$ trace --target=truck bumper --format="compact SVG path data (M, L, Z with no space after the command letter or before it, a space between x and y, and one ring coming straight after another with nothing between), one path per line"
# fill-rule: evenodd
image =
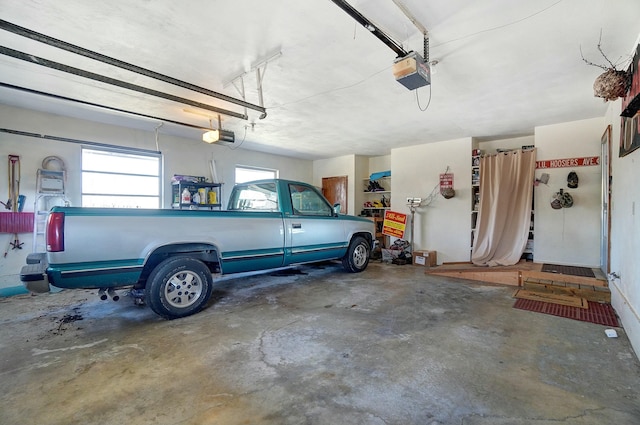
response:
M27 258L27 265L23 266L20 273L20 279L28 291L36 293L45 293L50 291L50 287L46 270L48 265L46 261L46 254L42 253L29 254Z

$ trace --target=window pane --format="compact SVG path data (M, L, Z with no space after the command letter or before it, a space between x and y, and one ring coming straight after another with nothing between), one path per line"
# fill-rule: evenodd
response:
M85 149L83 152L83 161L82 165L83 171L101 171L118 173L152 175L157 177L159 170L159 158L155 157L140 155L128 154L116 152L89 150Z
M110 194L133 195L138 195L159 196L158 177L152 177L128 175L108 174L89 172L83 172L82 192L88 194Z
M160 208L161 182L160 178L161 170L161 157L154 155L150 155L104 150L82 148L82 205L86 207L101 207L150 208Z
M277 170L262 169L256 168L236 167L235 172L235 184L243 183L256 180L268 179L272 179L277 178L278 174Z

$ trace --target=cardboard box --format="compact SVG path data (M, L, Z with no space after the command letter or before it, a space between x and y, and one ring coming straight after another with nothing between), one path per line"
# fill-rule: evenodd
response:
M423 250L421 251L415 251L413 254L412 264L416 266L428 267L437 266L437 251L427 251Z

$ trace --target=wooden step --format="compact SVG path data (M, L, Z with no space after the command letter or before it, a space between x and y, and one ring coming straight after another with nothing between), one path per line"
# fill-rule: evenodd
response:
M608 287L596 286L546 280L542 279L527 278L523 282L523 289L534 292L561 295L583 298L589 301L604 303L611 303L611 293Z
M534 279L556 283L569 283L583 285L602 287L608 287L608 283L606 279L602 278L596 278L555 273L536 271L530 270L532 271L521 271L521 281L523 282L530 279Z
M517 298L526 299L545 302L587 309L588 305L587 300L583 298L569 295L560 295L548 293L535 292L523 289L519 289L514 292L513 297Z
M427 268L424 273L429 274L507 285L523 287L532 291L562 295L573 295L592 301L610 303L610 293L608 287L608 282L601 271L594 269L597 278L557 273L541 272L542 264L522 262L512 266L484 267L476 266L468 262L462 263L447 263L440 266Z

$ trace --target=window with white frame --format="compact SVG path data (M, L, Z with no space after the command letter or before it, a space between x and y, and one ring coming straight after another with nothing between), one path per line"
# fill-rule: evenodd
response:
M237 184L252 181L266 179L274 179L278 178L278 170L261 168L240 166L236 166L235 171L235 183Z
M162 163L160 154L103 148L88 148L82 147L82 207L132 208L161 208L161 181Z

